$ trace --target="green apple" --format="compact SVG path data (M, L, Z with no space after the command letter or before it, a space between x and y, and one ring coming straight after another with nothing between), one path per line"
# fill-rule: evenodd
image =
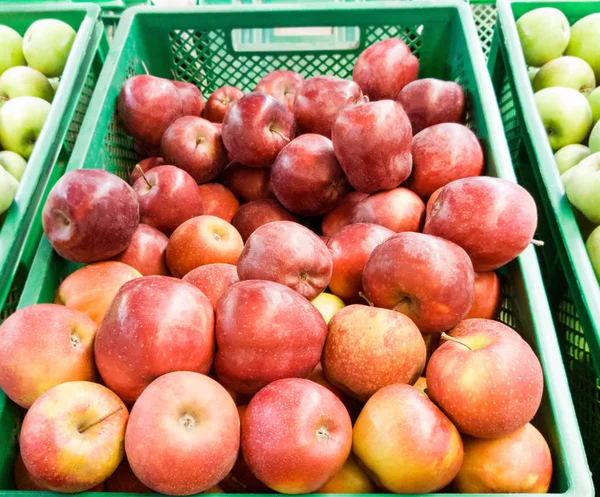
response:
M19 186L19 182L12 176L7 172L4 169L0 168L0 214L5 213L11 205L14 199Z
M588 103L589 103L592 110L593 117L593 121L594 125L600 120L600 86L587 95Z
M5 150L0 152L0 168L2 168L14 177L16 180L20 181L24 173L27 163L21 156L11 151Z
M597 278L600 282L600 227L593 230L587 239L586 246L590 260Z
M590 134L588 144L589 148L592 153L600 152L600 125L597 123L595 124Z
M596 80L594 72L588 63L578 57L566 56L562 56L547 63L542 66L536 75L533 81L533 89L536 92L545 88L556 87L562 87L571 88L583 92L591 92L596 86Z
M565 172L561 177L563 182L568 200L590 221L596 224L600 224L600 153L595 153L582 160L579 164Z
M64 70L76 33L72 27L62 21L54 19L44 19L35 21L25 32L23 43L23 52L28 65L36 69L41 72L49 78L60 76Z
M0 145L6 150L12 151L20 155L27 160L30 157L38 137L42 129L51 108L51 104L41 98L25 96L12 99L5 103L0 110Z
M4 97L9 99L21 96L32 96L41 98L49 102L53 100L54 92L48 78L38 71L30 67L22 66L16 66L5 71L0 77L0 98Z
M581 143L587 136L592 126L592 112L586 97L576 90L569 88L553 87L541 90L535 93L534 98L536 105L549 139L552 150L556 151L570 144Z
M563 54L569 42L570 34L569 22L564 14L556 8L545 7L533 10L520 17L516 24L523 52L527 65L531 66L540 67Z
M0 75L7 69L15 66L26 65L26 61L23 54L22 48L23 38L13 29L4 25L0 25Z
M54 94L57 92L60 80L60 78L56 77L54 78L49 78L49 82L52 87Z
M531 84L532 82L532 85L535 78L535 77L539 71L539 68L533 67L528 67L528 76Z
M571 37L565 54L578 57L588 62L594 71L597 80L600 80L600 12L586 16L575 23L571 28Z
M564 147L557 151L554 156L559 172L562 175L568 170L575 166L585 158L592 154L589 148L580 144L572 144Z

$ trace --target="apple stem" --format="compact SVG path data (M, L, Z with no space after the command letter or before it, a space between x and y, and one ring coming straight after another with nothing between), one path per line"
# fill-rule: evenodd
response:
M143 62L145 61L141 61L141 64L146 74L149 75L149 72L147 67L145 63Z
M374 303L361 291L359 292L359 296L365 300L368 304L371 307L375 307Z
M453 342L461 345L472 351L473 349L465 343L443 332L441 335L441 339L444 340Z
M121 405L109 413L101 417L101 418L94 422L78 430L80 432L78 433L83 433L87 430L97 425L118 412L124 408L124 407L125 406Z
M290 141L290 139L286 136L278 131L273 129L271 129L271 132L276 134L278 135L287 142L289 143Z
M149 188L152 188L152 186L147 179L143 170L139 164L136 164L135 168L141 175L141 176L147 184Z
M540 240L532 239L531 243L536 246L544 246L545 242Z
M171 67L170 71L173 77L173 80L177 80L176 74L174 70Z

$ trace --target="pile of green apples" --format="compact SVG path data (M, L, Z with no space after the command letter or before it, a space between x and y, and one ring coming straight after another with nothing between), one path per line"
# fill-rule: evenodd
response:
M570 26L565 14L556 8L539 8L526 13L517 20L517 28L534 92L534 99L547 134L568 200L576 209L575 214L584 237L591 263L600 282L600 205L600 13L595 13L582 18ZM541 167L551 167L547 163Z
M15 30L0 24L0 215L8 210L14 200L27 164L49 113L54 95L68 58L76 33L72 27L62 21L54 19L40 19L30 25L23 37Z

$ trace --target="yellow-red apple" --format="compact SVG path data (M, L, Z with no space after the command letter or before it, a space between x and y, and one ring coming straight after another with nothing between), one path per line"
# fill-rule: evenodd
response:
M232 264L218 263L214 263L195 268L184 276L183 280L190 283L202 291L206 296L214 307L220 297L229 286L239 281L236 266Z
M201 201L201 215L212 215L230 222L240 206L239 202L231 191L224 186L218 183L207 183L199 186Z
M341 469L324 485L315 491L315 493L324 494L370 494L377 493L377 489L363 470L358 464L353 454L351 452Z

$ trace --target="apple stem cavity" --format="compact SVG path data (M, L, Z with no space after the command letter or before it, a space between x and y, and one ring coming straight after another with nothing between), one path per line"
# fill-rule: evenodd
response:
M327 441L331 439L331 437L328 430L325 426L321 426L317 429L316 433L317 439L320 441Z
M375 307L374 303L363 293L365 292L360 291L358 295L366 301L370 307Z
M149 188L152 188L152 186L149 182L143 170L139 164L138 163L135 167L135 169L139 172Z
M532 239L531 242L534 246L544 246L545 242L540 240Z
M124 408L124 406L120 405L112 411L107 414L103 416L99 419L79 429L79 433L83 433L89 429L99 424L108 418L112 416Z
M442 340L448 341L456 343L465 347L469 350L471 351L473 350L470 346L463 342L449 335L444 332L442 332L441 337Z

